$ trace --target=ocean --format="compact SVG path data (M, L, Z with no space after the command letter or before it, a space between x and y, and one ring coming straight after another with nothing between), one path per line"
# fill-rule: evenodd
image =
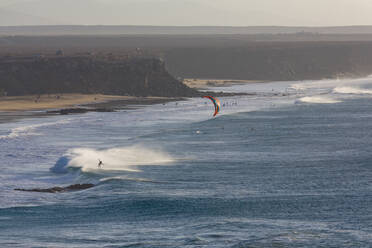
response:
M261 83L212 88L216 91L253 93L245 96L221 97L222 110L216 118L212 117L214 111L212 103L207 99L197 98L113 112L22 119L0 125L0 247L229 247L233 248L254 247L372 247L372 78L356 79ZM74 184L95 184L93 188L63 193L46 193L14 191L14 189L43 189ZM99 159L104 163L98 168Z

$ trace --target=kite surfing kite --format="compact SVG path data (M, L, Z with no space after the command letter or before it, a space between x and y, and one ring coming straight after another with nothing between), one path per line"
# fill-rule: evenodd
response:
M203 98L207 98L211 100L213 102L215 109L215 111L213 117L214 117L219 113L221 106L220 107L220 102L217 98L210 96L203 96Z

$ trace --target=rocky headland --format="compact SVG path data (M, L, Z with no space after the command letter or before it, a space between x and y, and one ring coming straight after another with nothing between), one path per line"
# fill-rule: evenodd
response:
M172 97L190 97L199 95L198 91L188 87L176 79L168 73L163 62L159 59L153 58L128 58L124 56L54 56L43 56L36 55L25 57L7 57L0 58L0 95L14 96L27 95L58 94L72 93L89 94L119 95L124 96L149 96Z

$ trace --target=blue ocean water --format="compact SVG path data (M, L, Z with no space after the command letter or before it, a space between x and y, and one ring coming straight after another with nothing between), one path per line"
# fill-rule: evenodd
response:
M204 99L192 99L111 113L96 113L28 119L0 125L0 247L242 247L372 247L372 78L351 80L330 80L299 82L279 82L231 86L217 90L256 93L256 95L221 98L222 110L218 118L212 118L213 110L211 103ZM44 188L73 185L79 183L94 183L95 187L80 191L53 194L14 191L15 188ZM97 168L98 158L104 162L102 168Z

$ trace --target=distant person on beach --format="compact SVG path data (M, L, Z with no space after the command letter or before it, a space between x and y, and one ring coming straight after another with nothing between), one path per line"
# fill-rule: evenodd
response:
M100 167L104 164L103 163L99 158L98 161L99 159L98 168L102 168Z

